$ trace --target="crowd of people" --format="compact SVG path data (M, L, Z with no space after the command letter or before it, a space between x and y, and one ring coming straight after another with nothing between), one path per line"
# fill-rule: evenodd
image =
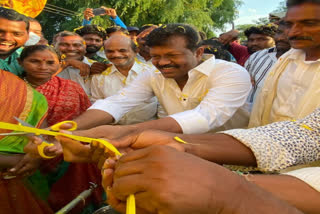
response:
M42 32L43 26L35 19L27 17L9 8L0 7L0 121L17 124L16 117L38 128L47 128L63 121L71 120L77 123L77 130L71 133L81 136L106 139L125 155L117 157L96 140L88 144L63 137L45 137L52 145L44 147L42 156L37 148L43 143L41 138L15 135L7 130L0 129L0 212L17 214L28 213L40 214L57 212L90 186L90 181L98 185L91 195L72 209L70 213L91 213L107 204L120 213L126 212L126 197L135 194L137 213L191 214L212 213L227 214L274 213L291 214L306 213L313 214L320 213L320 88L320 0L286 0L286 13L272 14L269 24L250 27L244 31L247 41L239 41L239 31L234 29L212 38L206 38L206 34L186 23L151 24L140 27L126 26L113 8L101 7L105 12L99 15L111 18L115 25L106 29L91 23L95 16L92 8L85 9L82 25L72 31L62 31L53 36L53 41L49 43ZM60 127L66 130L72 125L67 123Z

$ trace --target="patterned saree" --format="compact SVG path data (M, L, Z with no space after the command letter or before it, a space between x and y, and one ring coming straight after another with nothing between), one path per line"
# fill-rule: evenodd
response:
M17 117L35 126L39 126L46 115L48 107L45 97L27 85L15 75L6 71L0 70L0 121L17 124L17 121L13 117ZM0 170L0 209L1 213L11 213L16 214L31 213L36 214L53 213L46 203L42 200L46 191L43 191L47 188L46 181L42 179L40 173L38 172L27 178L20 178L4 179ZM23 149L29 140L25 137L9 136L6 137L0 136L0 154L4 155L23 154ZM11 131L1 129L0 133L6 133Z

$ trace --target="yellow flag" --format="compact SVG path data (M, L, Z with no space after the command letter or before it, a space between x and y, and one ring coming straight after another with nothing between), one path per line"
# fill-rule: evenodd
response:
M7 7L11 8L24 15L34 18L40 14L44 7L47 1L48 0L0 0L0 6Z

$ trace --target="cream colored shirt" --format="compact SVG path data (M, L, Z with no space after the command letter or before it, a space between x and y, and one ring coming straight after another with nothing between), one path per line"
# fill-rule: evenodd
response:
M319 85L320 79L320 59L316 61L305 61L305 52L301 50L292 49L281 57L275 66L273 71L270 72L269 75L277 75L276 73L281 72L279 77L275 78L267 78L266 82L261 91L253 108L249 126L254 127L263 125L274 122L295 119L300 119L306 116L320 106L320 89ZM274 97L271 99L265 98L272 93L274 89ZM269 110L264 106L270 106L270 110ZM263 115L269 115L262 119Z
M145 72L129 85L121 90L118 94L105 99L96 101L90 109L97 109L105 111L112 115L117 122L122 116L132 108L149 99L155 95L166 113L168 115L177 121L184 133L188 134L195 133L204 133L222 126L233 117L237 110L244 105L251 88L250 78L248 72L242 67L236 64L216 59L212 57L193 69L189 71L189 79L181 92L181 90L174 79L164 77L159 71L153 72ZM247 125L246 121L238 118L232 123L236 127L242 127Z
M320 192L320 167L307 167L301 169L290 171L283 174L287 175L292 176L297 178L308 184L310 186L319 192Z
M116 94L123 88L127 85L131 83L137 76L142 74L147 71L155 70L155 68L140 62L136 61L129 72L127 77L117 70L117 68L113 65L101 74L99 75L93 75L91 82L91 92L92 96L91 99L93 102L97 100L106 98ZM154 119L157 111L157 99L154 97L150 99L135 107L127 113L122 117L118 124L133 124L150 120Z
M91 76L88 76L90 75L84 77L80 75L80 70L75 68L71 66L68 67L64 69L64 70L57 75L58 76L62 78L71 80L78 83L84 90L89 97L91 96L90 88L91 86ZM96 61L90 59L86 57L83 58L82 62L90 66Z

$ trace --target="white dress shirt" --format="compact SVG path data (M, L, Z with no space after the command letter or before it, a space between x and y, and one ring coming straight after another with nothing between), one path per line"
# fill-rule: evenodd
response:
M56 76L58 76L62 78L71 80L78 83L84 90L89 97L91 96L90 88L91 86L91 78L89 75L85 76L84 77L80 75L80 70L75 68L71 66L69 66L66 68L61 72ZM95 62L95 61L88 58L84 56L84 60L83 58L82 62L90 66Z
M155 95L166 113L168 115L177 121L184 133L188 134L195 133L204 133L222 126L235 114L238 109L244 105L251 88L250 78L248 72L242 67L236 64L216 59L212 57L188 72L189 78L182 91L174 79L170 78L166 78L158 71L145 72L129 85L121 90L118 94L105 99L96 101L90 109L97 109L105 111L112 115L117 123L124 114L134 107L149 99ZM238 117L236 123L233 120L233 125L237 127L241 127L245 126Z
M93 102L99 99L103 99L111 96L116 94L123 88L128 84L130 84L137 76L142 74L147 71L155 70L155 68L143 63L136 61L133 65L129 72L127 77L117 70L117 68L113 65L107 69L102 74L98 75L93 75L91 82L91 92L92 96L91 99ZM154 119L157 111L157 99L154 97L150 99L135 107L123 116L118 123L123 125L128 124L133 124L150 120Z

